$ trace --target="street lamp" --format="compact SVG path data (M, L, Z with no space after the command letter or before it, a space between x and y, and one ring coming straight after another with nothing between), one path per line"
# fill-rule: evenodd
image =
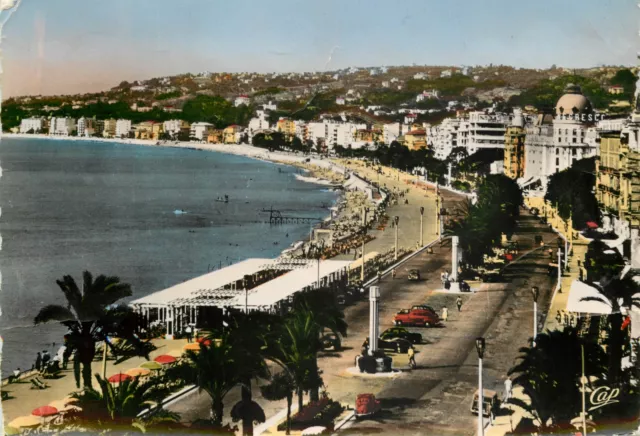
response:
M483 394L482 371L482 360L484 355L485 347L485 339L482 337L477 337L476 340L476 347L479 359L478 374L478 381L479 391L478 398L478 421L477 423L478 427L477 431L478 436L484 436L483 409L484 396Z
M420 236L419 240L420 246L421 248L423 245L423 221L424 207L420 207Z
M395 230L395 259L397 262L398 258L398 230L399 216L394 216Z
M534 314L533 329L533 345L535 348L535 343L537 335L537 302L539 294L539 288L535 286L531 288L531 290L533 298L533 309Z

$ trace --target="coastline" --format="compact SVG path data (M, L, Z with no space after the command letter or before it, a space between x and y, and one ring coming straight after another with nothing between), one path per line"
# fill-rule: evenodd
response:
M299 168L305 171L304 175L295 174L296 179L305 182L327 187L339 185L345 191L363 191L376 189L372 185L356 174L336 164L329 159L320 158L313 156L277 151L270 151L247 144L216 144L193 142L145 140L135 139L62 136L52 136L44 134L34 134L2 133L2 137L14 139L38 139L70 141L96 142L155 147L177 148L216 152L226 154L241 156L275 164L286 165ZM323 220L312 227L314 230L325 225L329 225L335 220L339 220L343 217L339 213L334 216L332 211L347 199L345 193L341 192ZM305 239L297 241L282 250L279 256L294 256L301 253L305 246L309 241ZM350 173L350 178L345 181L345 175ZM348 204L345 210L349 209Z

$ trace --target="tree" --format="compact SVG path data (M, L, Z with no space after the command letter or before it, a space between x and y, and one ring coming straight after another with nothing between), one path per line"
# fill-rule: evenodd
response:
M69 352L74 352L74 372L77 386L80 387L80 371L82 370L83 387L91 388L91 365L96 353L96 342L104 341L108 346L114 347L105 339L109 336L117 336L130 342L140 349L141 354L145 356L142 344L134 334L138 326L138 317L127 305L111 307L118 301L132 295L130 284L122 283L118 277L101 275L93 279L91 272L83 271L83 289L79 289L73 277L68 275L56 281L64 296L67 301L67 306L57 305L48 305L41 309L33 321L37 324L58 321L70 331L65 335L66 343Z
M270 384L261 387L261 392L264 398L270 401L278 401L283 399L287 399L287 410L286 433L288 435L290 434L291 424L291 409L293 397L293 393L295 389L295 384L286 370L273 376Z
M238 349L233 347L232 342L227 332L220 335L217 341L207 345L200 343L200 350L196 352L188 349L186 355L190 363L185 367L185 375L187 383L192 383L198 386L199 390L207 392L211 398L211 421L218 427L222 426L224 407L223 400L230 390L243 381L244 373L244 365L248 360L252 360L251 356L243 355Z
M582 373L582 347L584 347L585 363L585 373L601 379L604 370L605 353L597 343L581 341L577 329L568 327L563 330L550 331L538 334L534 346L520 348L518 362L507 374L515 376L513 383L522 387L525 394L530 398L530 404L516 397L509 400L511 403L521 408L533 416L542 434L548 434L559 428L570 427L570 421L581 413L580 380Z
M623 316L621 312L621 307L630 310L634 307L640 308L640 287L636 278L628 275L623 278L602 276L597 284L592 282L589 284L596 288L601 295L597 296L583 297L580 301L594 301L599 302L607 306L612 310L608 317L609 331L609 336L607 346L607 352L609 359L608 372L610 381L617 382L620 380L621 372L621 365L625 340L625 332L622 327L623 323Z
M171 135L169 132L163 131L159 136L159 140L168 141L172 139Z

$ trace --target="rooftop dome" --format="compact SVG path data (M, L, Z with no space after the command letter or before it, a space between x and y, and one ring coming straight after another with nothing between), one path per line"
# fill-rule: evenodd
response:
M580 86L572 84L568 84L565 88L565 93L558 101L556 105L556 115L569 115L586 113L592 110L591 102L582 94Z

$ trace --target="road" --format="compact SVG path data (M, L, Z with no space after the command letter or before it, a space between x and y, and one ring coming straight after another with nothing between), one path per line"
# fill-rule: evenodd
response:
M384 384L377 394L382 403L383 411L376 419L349 422L343 434L379 433L384 434L406 434L475 435L477 417L470 414L472 396L477 387L477 368L478 360L475 344L476 336L486 337L486 351L484 361L484 386L502 393L504 377L516 360L518 348L526 345L532 334L533 322L531 287L538 286L540 290L539 314L545 313L553 291L553 279L546 274L548 259L542 250L533 248L533 236L540 232L548 244L557 238L528 215L523 215L517 237L522 251L535 250L505 269L504 283L480 284L478 292L466 297L460 313L453 309L451 301L455 296L428 291L426 297L420 286L394 283L382 286L383 292L389 294L399 292L416 295L412 303L425 302L439 309L444 303L449 307L450 317L444 328L423 330L428 341L416 356L418 368ZM433 273L428 279L427 289L437 288L439 278ZM381 329L388 327L389 316L383 316Z

